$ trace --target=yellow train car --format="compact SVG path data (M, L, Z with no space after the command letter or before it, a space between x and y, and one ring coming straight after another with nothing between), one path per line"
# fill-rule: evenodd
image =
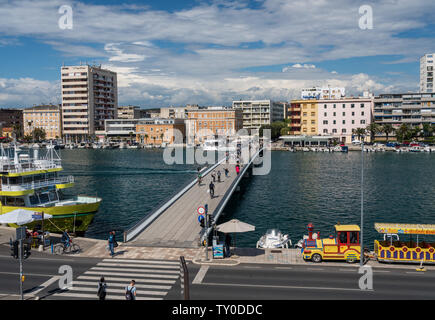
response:
M322 239L313 239L313 228L311 223L308 227L309 234L308 239L304 239L302 247L302 255L304 260L310 260L314 262L320 262L323 260L340 260L352 263L360 259L360 227L357 225L335 225L335 236L333 237Z
M430 236L435 235L435 225L425 224L405 224L383 223L375 223L375 230L384 235L384 240L374 240L374 248L375 256L379 262L426 263L432 264L435 263L435 239L428 241ZM408 241L403 241L403 236L408 236Z

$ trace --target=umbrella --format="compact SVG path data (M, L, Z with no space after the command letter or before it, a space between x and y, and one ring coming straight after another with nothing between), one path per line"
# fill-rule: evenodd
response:
M42 220L42 213L23 209L16 209L14 210L4 214L0 215L0 223L7 224L11 224L24 225L32 222L36 220ZM44 219L48 219L52 218L52 215L48 214L44 214Z
M242 233L244 232L255 231L255 226L243 222L236 219L233 219L229 221L220 225L216 226L216 230L220 232L227 233Z

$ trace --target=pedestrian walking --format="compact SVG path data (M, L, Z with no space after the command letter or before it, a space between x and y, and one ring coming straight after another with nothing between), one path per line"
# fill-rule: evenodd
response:
M228 177L229 170L226 168L224 168L224 172L226 177Z
M110 255L112 258L115 254L114 250L115 246L115 241L116 243L115 237L115 233L116 232L112 231L109 233L108 244L110 252Z
M131 281L130 285L126 287L126 291L125 296L126 296L126 300L136 300L136 293L135 280L131 280Z
M236 170L237 175L239 175L240 171L240 167L238 163L235 168Z
M213 181L210 181L209 187L210 197L213 198L214 196L214 185Z
M214 183L216 180L216 174L214 170L213 170L211 174L211 176L213 180Z
M225 245L226 257L230 257L231 253L230 250L231 242L231 238L229 234L226 234L225 239Z
M107 291L107 285L103 276L102 276L99 281L98 286L97 296L99 297L99 300L105 300L106 295Z
M217 172L218 183L219 182L221 182L221 173L219 169Z

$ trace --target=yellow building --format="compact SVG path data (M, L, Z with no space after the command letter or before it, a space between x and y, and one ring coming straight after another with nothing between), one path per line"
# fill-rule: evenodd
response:
M54 139L58 139L62 137L61 132L62 132L61 121L61 110L60 106L54 105L42 105L40 106L36 106L29 108L23 110L23 117L24 135L28 135L31 136L34 129L37 128L43 129L46 133L46 140Z
M318 100L292 100L290 108L286 114L286 118L292 120L292 126L296 126L294 129L295 134L310 135L318 135ZM300 127L300 131L298 130Z
M184 142L185 130L185 125L183 119L162 119L156 118L154 119L142 119L137 123L136 128L136 141L139 143L158 145L165 143L171 144L175 142L175 135L174 131L177 130L181 133L183 140L179 142Z

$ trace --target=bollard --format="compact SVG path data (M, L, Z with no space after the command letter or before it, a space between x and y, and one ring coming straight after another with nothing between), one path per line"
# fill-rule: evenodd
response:
M54 251L54 247L52 242L51 247L51 252L53 255Z

